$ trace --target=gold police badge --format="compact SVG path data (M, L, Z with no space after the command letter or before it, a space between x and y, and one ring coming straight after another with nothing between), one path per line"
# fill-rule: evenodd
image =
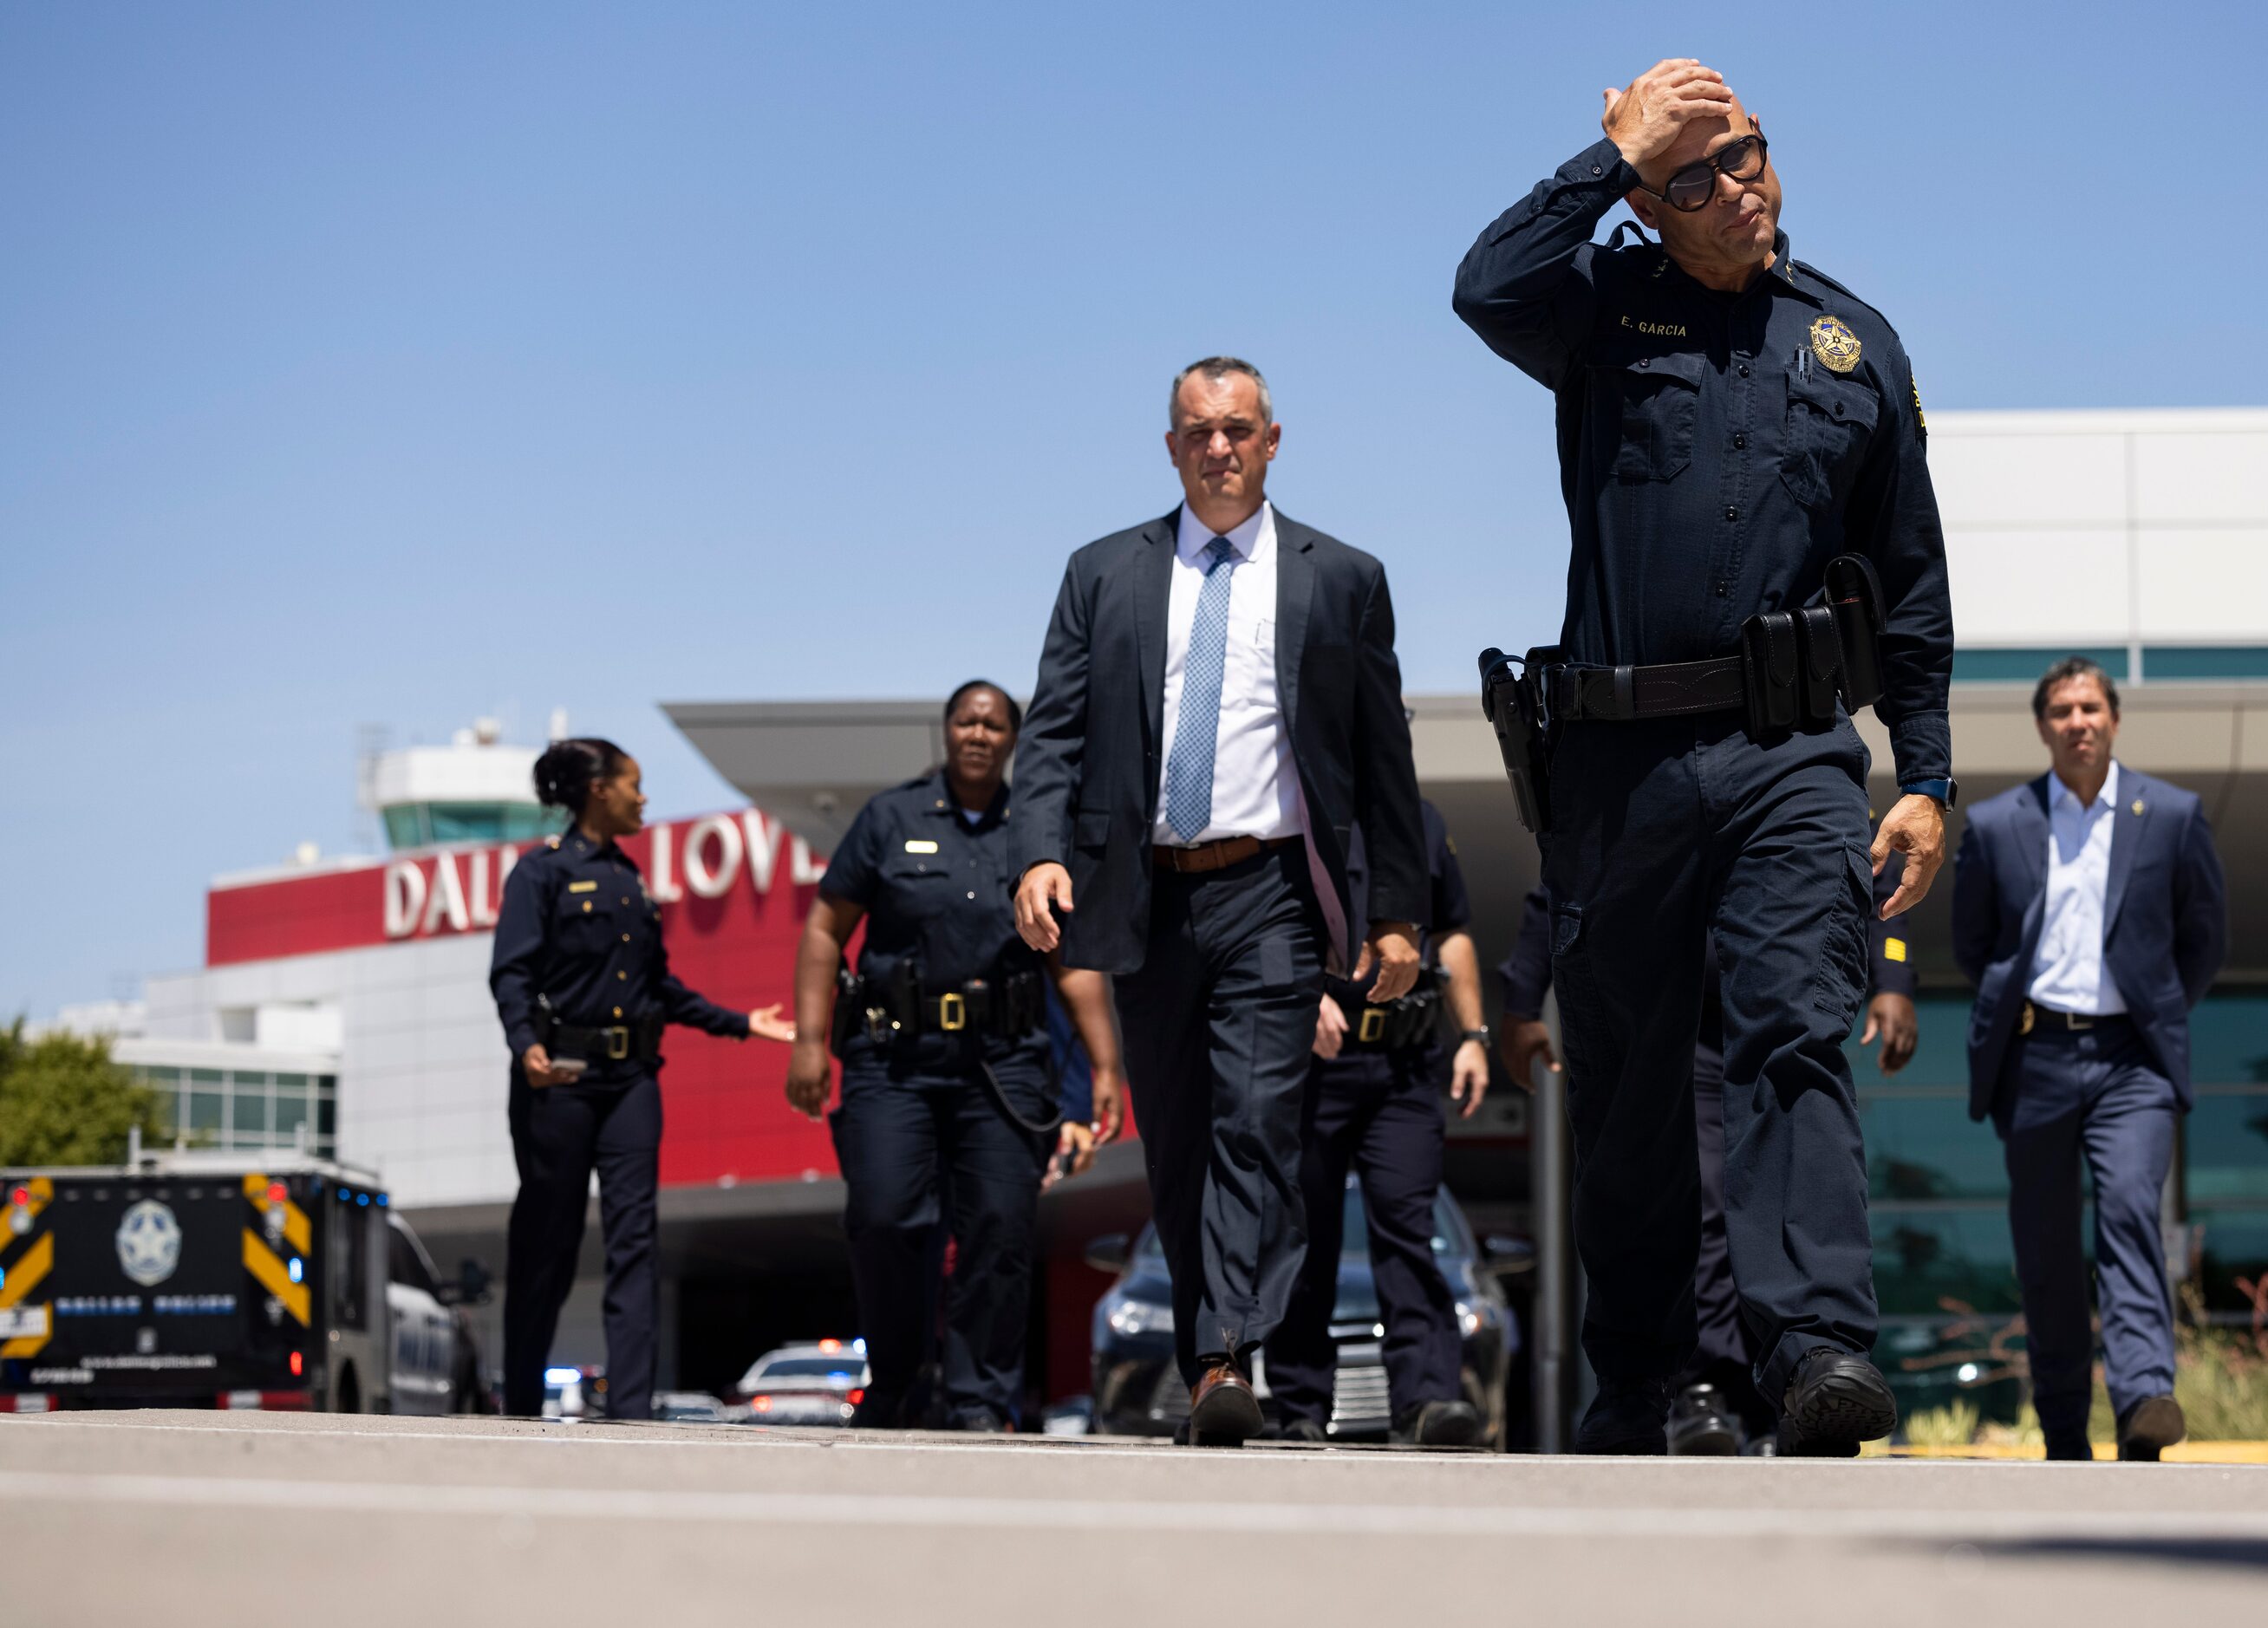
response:
M1837 374L1848 374L1855 368L1860 359L1861 343L1857 335L1840 320L1832 316L1821 316L1811 327L1809 337L1814 354L1823 365Z

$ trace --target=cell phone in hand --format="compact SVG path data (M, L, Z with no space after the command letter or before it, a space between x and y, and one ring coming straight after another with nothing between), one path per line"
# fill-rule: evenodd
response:
M550 1070L563 1082L571 1083L580 1079L587 1072L588 1060L574 1057L553 1058Z

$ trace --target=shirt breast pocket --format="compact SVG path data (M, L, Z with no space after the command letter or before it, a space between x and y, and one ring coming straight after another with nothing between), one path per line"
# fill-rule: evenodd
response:
M939 915L945 907L951 880L941 856L919 857L900 856L886 866L883 871L883 896L877 908L893 910L916 920L928 920Z
M1787 374L1787 412L1784 428L1783 480L1792 495L1807 508L1825 509L1832 505L1837 487L1847 488L1879 418L1880 403L1874 390L1863 381L1822 373L1808 378L1794 372Z
M555 935L560 946L577 954L603 954L615 932L613 902L600 892L576 893L562 891L554 916Z
M1690 463L1693 453L1705 361L1698 353L1673 353L1637 358L1602 370L1619 404L1619 439L1613 467L1614 476L1623 482L1667 481L1674 478Z

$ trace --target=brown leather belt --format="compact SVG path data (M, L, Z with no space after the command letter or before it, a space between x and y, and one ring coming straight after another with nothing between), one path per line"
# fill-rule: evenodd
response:
M1298 836L1263 840L1252 836L1241 836L1189 846L1152 845L1153 866L1157 869L1185 873L1199 873L1217 871L1241 862L1261 853L1283 849L1304 841Z

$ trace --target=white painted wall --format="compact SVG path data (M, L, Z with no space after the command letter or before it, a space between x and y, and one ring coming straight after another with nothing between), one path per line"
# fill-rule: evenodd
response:
M1945 527L1957 639L1964 646L2268 643L2268 409L1930 413L1928 460Z

